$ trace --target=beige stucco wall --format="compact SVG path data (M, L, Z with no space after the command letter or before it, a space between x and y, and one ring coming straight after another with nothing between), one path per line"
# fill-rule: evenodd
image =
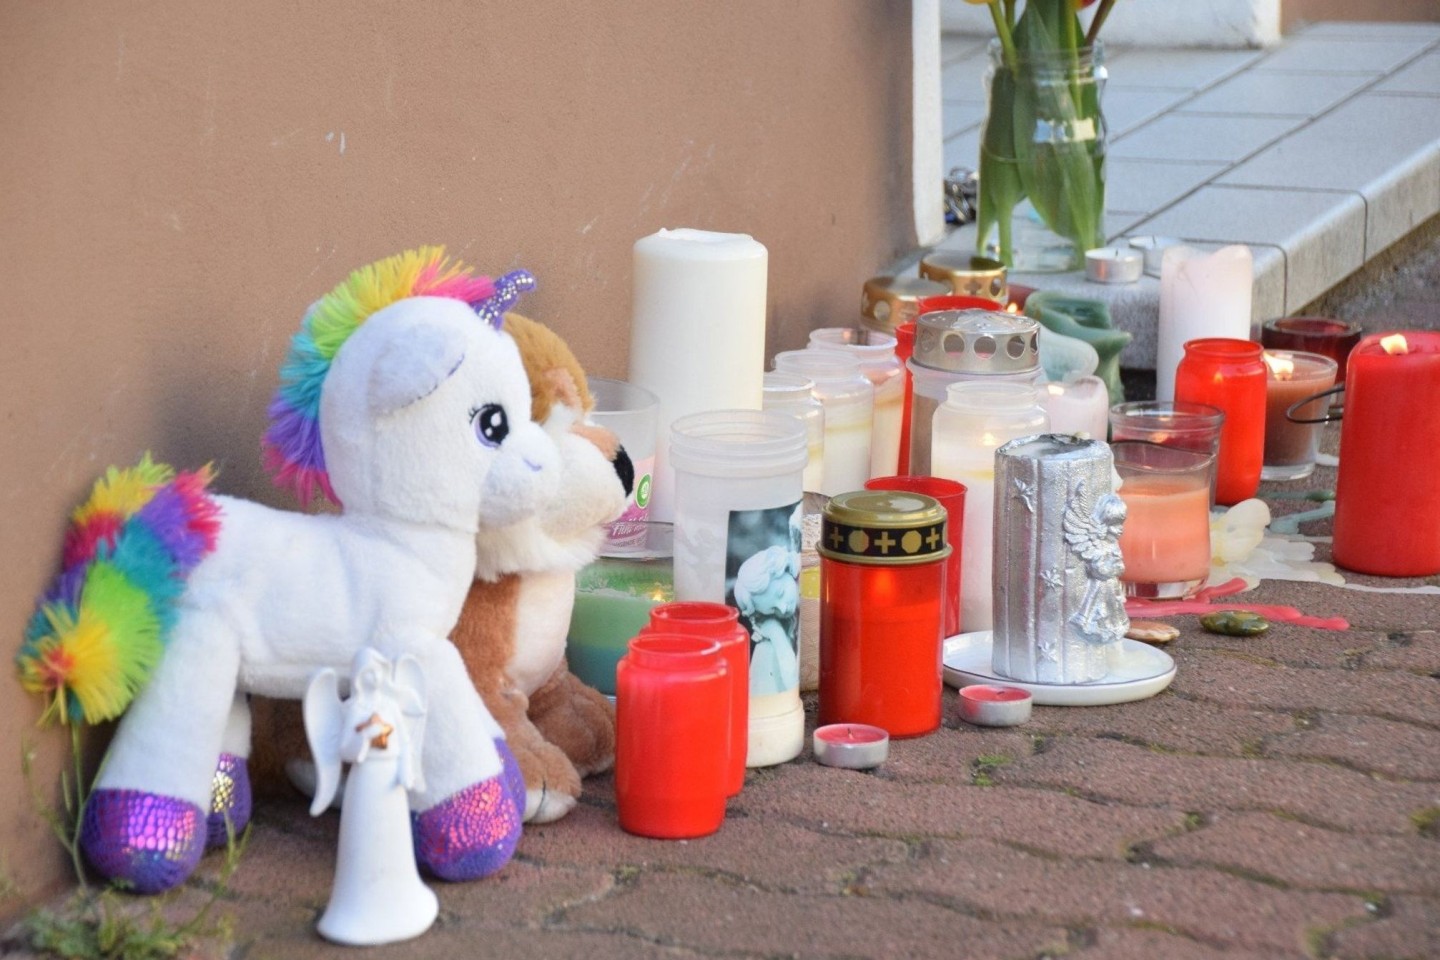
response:
M0 620L13 652L34 599L57 565L64 518L105 464L132 462L145 449L174 464L218 463L222 490L288 506L261 473L257 446L280 360L305 306L356 266L416 244L441 242L490 273L524 265L543 283L523 309L559 329L594 374L626 375L631 243L665 225L751 232L771 250L769 350L800 346L809 327L854 321L862 280L912 245L910 181L910 4L897 0L717 3L340 3L33 0L0 5L0 417L0 541L8 555L0 585ZM40 705L5 678L0 699L0 863L27 898L63 877L58 848L35 813L18 769L22 741L39 745L38 784L51 793L62 740L34 729Z

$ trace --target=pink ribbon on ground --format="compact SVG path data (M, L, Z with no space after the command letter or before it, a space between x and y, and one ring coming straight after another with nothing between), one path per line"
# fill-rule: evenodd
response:
M1156 601L1132 598L1126 601L1126 613L1134 618L1149 618L1193 614L1205 614L1228 610L1253 612L1270 620L1329 630L1344 630L1349 628L1348 620L1339 617L1321 618L1304 614L1294 607L1275 605L1260 605L1233 603L1211 603L1212 599L1234 595L1247 589L1246 581L1238 577L1222 584L1202 589L1192 600L1162 600Z

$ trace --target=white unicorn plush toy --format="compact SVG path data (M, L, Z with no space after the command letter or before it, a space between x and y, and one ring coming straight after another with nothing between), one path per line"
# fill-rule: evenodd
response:
M529 418L530 390L515 343L498 328L504 311L522 286L514 275L495 283L446 258L442 248L423 248L360 268L308 311L284 366L264 444L267 465L306 502L319 492L341 506L340 514L304 515L207 493L208 470L178 476L146 459L135 471L112 471L73 519L62 572L32 620L18 661L23 685L52 695L62 718L95 721L125 712L84 811L80 843L97 871L145 893L173 887L190 874L208 842L220 843L249 818L247 693L300 700L313 673L329 667L347 681L357 650L370 644L388 659L415 658L430 696L421 775L409 795L417 855L423 867L445 880L487 876L508 862L519 836L525 788L502 734L472 685L450 635L474 575L476 530L522 521L556 493L558 454L553 441ZM96 657L97 637L113 652Z

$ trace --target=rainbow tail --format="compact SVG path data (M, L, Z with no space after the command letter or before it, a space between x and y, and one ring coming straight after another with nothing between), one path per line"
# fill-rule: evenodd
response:
M23 688L46 696L51 701L42 719L94 723L118 717L146 682L165 647L186 576L215 546L220 525L218 505L206 489L214 474L209 467L180 475L166 465L154 463L147 452L136 467L122 471L113 467L96 483L89 499L72 514L72 524L66 535L62 571L41 600L28 625L16 663Z

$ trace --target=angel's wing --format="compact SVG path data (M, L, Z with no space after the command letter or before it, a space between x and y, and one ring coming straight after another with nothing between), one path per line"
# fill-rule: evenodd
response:
M403 714L404 736L402 741L404 753L400 762L401 785L416 792L425 788L422 763L422 748L424 741L427 706L424 671L418 659L407 653L396 661L393 669L395 698Z
M1062 523L1065 540L1084 561L1092 562L1102 558L1108 532L1104 524L1090 513L1079 508L1083 501L1084 482L1077 484L1074 495L1070 498L1065 510Z
M314 798L310 810L311 816L317 816L329 806L338 788L341 768L340 750L343 722L343 706L338 693L338 679L335 670L327 668L317 672L310 681L303 700L303 714L307 740L314 758L316 779Z

